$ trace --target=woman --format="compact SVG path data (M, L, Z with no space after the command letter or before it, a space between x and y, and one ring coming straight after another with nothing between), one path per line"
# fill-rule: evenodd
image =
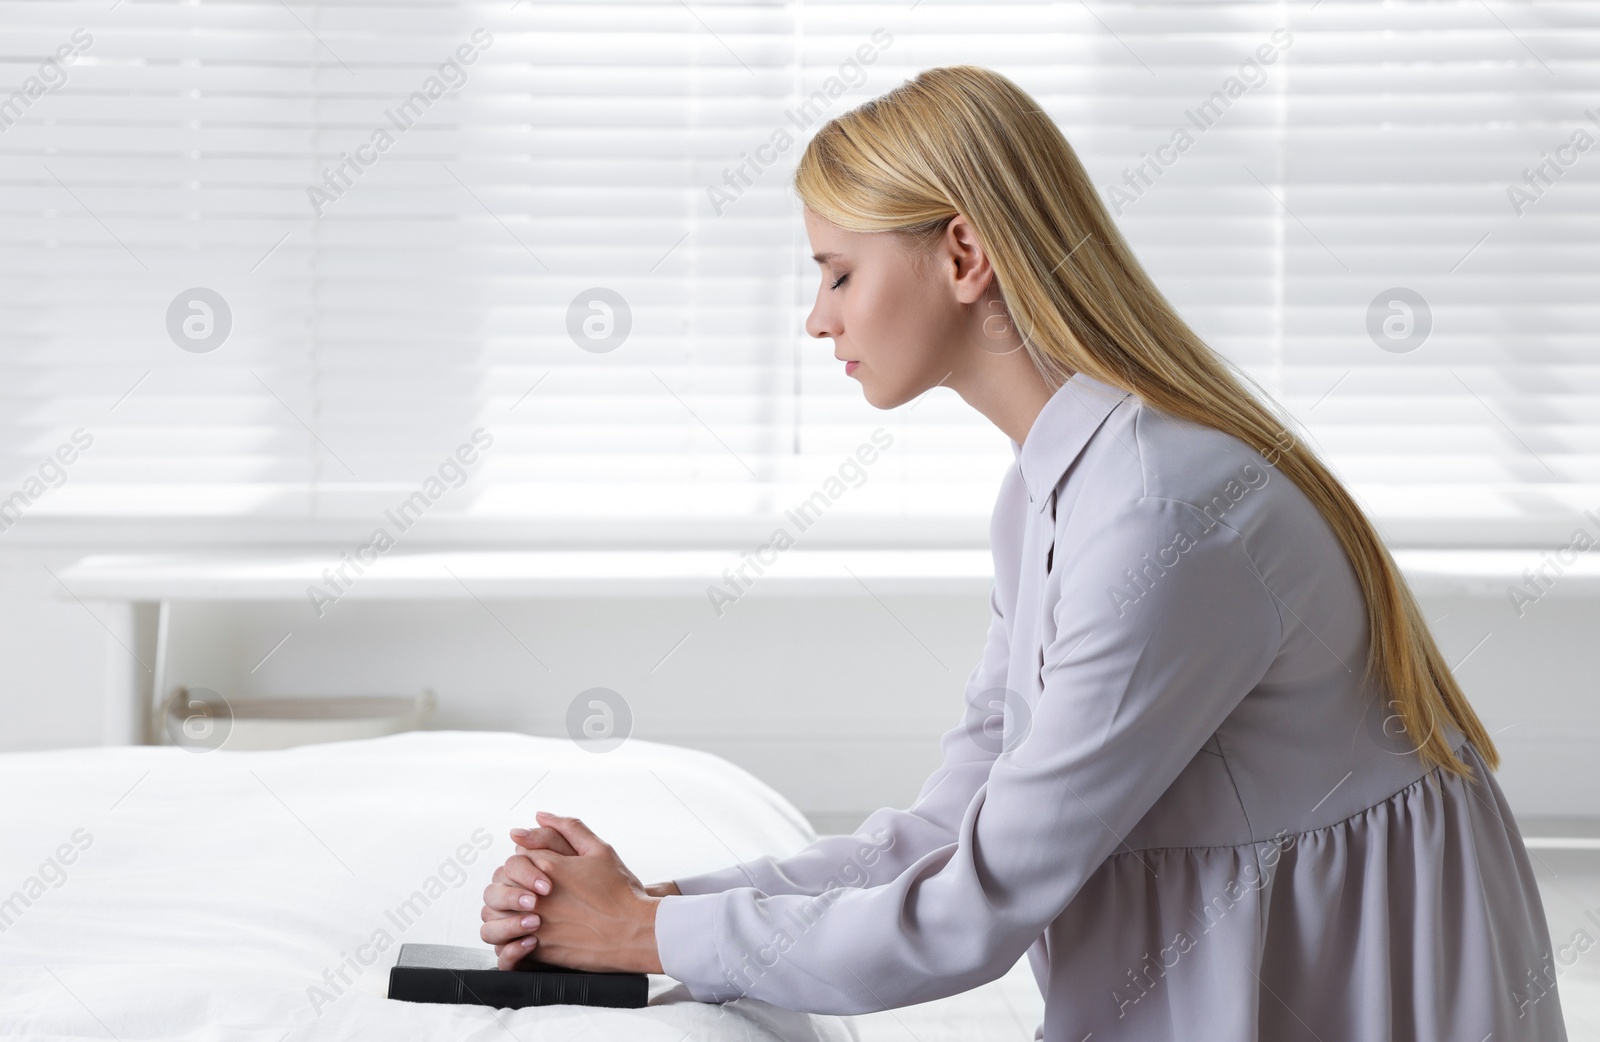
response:
M1565 1039L1541 900L1510 811L1491 773L1499 753L1451 674L1401 574L1351 495L1174 312L1133 257L1065 139L1032 99L1004 77L977 67L936 68L828 123L807 146L794 179L822 279L806 331L829 339L873 406L890 410L943 383L1007 434L1017 458L1001 485L990 528L996 572L987 650L967 682L965 718L942 737L944 760L908 810L879 809L851 836L824 836L796 854L644 887L581 821L543 814L486 890L482 934L508 967L537 947L540 959L581 968L667 972L706 1002L746 996L810 1012L861 1013L948 996L998 978L1026 951L1047 1003L1037 1037L1049 1040L1400 1040L1464 1042Z

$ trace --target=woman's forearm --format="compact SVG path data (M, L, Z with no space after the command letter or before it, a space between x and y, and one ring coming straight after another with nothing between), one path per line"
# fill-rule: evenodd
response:
M681 896L681 892L674 881L650 884L645 887L646 893L653 897L676 896Z

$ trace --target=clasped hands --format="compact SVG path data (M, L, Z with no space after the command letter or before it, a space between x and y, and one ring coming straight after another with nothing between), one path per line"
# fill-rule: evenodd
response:
M593 833L581 820L540 811L538 828L510 830L518 851L496 870L484 892L480 938L495 947L499 969L509 969L530 956L541 962L579 970L662 973L653 927L660 898L679 893L674 883L645 885L624 865L613 848Z

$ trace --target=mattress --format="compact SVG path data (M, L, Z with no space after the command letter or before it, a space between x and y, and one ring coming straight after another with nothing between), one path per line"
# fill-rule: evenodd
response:
M256 752L145 746L0 754L0 1033L43 1039L178 1039L277 1042L352 1038L486 1040L845 1040L857 1037L848 1019L796 1013L746 999L719 1005L696 1002L671 978L651 974L649 1006L634 1011L564 1006L511 1010L403 1003L382 997L401 942L479 945L481 895L491 873L512 851L507 829L532 825L537 809L582 817L648 883L798 849L814 836L805 818L776 792L739 768L711 754L636 740L601 754L564 740L488 732L412 732L388 737Z

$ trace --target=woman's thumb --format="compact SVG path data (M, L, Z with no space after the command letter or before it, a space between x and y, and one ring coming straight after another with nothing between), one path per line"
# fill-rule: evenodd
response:
M537 816L542 824L555 829L562 834L579 856L603 852L607 845L578 818L558 815L543 811L538 811Z

